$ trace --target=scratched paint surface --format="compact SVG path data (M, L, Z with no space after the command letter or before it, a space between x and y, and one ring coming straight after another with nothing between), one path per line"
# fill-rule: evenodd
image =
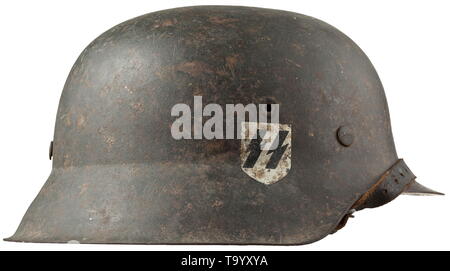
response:
M72 68L63 90L55 126L53 170L48 180L28 210L12 240L42 242L121 243L260 244L304 244L320 239L332 232L358 198L366 192L397 159L391 132L386 101L381 83L370 61L354 42L335 28L312 17L285 11L245 7L203 6L173 9L147 14L122 23L101 35L84 50ZM241 140L174 140L170 134L172 105L179 103L192 104L194 95L202 95L204 103L231 104L264 104L269 99L280 106L280 123L291 125L291 159L284 158L289 173L277 182L267 185L258 182L241 169ZM353 128L354 142L350 147L343 147L336 138L336 131L343 125Z
M241 167L244 172L257 181L267 185L273 184L279 181L288 174L291 168L291 163L292 133L290 125L285 124L263 123L255 123L243 122L241 132ZM270 148L264 148L265 144L271 145L276 143L277 147L271 150ZM263 138L258 138L257 131L264 131ZM275 138L277 141L273 142Z

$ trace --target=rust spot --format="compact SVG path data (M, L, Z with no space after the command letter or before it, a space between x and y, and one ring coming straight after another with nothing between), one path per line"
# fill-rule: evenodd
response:
M203 74L210 74L214 73L210 66L207 64L203 62L199 61L193 61L191 62L187 62L180 64L176 65L175 68L176 71L180 71L188 74L193 77L197 77Z
M153 28L157 28L164 27L172 26L176 24L178 22L176 18L172 19L168 19L164 20L160 23L154 25Z
M107 96L111 90L111 86L107 85L106 85L101 89L100 94L100 96L103 97Z
M258 178L259 179L264 177L265 173L264 169L260 168L261 169L254 169L256 178Z
M205 90L201 88L197 86L197 88L196 86L193 90L193 95L195 95L199 96L203 95L204 91Z
M84 128L86 125L86 117L82 114L81 113L78 117L77 122L77 127L80 129Z
M64 155L63 163L63 167L66 169L72 166L72 160L71 160L69 155L67 154Z
M144 112L144 105L141 103L135 103L131 104L131 106L137 113L141 113Z
M168 189L168 192L169 194L178 196L183 194L183 187L180 185L176 185L172 186L172 187Z
M263 28L262 26L255 26L247 28L244 30L250 33L256 33L260 32Z
M229 72L224 69L226 68L220 68L216 70L216 74L220 76L228 76L229 74Z
M225 62L226 60L226 67L231 70L234 70L236 65L237 64L239 59L239 55L235 54L232 55L227 57L226 56Z
M68 114L63 115L62 118L64 122L64 124L68 127L70 127L72 124L72 114L69 110L69 112L66 113Z
M235 22L239 21L238 19L234 18L227 18L216 16L211 16L210 18L209 16L209 21L216 24L226 24Z
M305 54L305 47L303 45L294 43L295 44L292 44L293 49L294 47L295 52L297 52L300 56L304 56Z
M205 153L208 155L214 155L220 153L226 152L228 145L227 145L225 140L217 140L211 141L211 140L204 143L205 147Z
M285 59L287 63L294 65L296 67L301 69L303 67L301 65L291 60L286 58L287 59Z
M224 202L223 204L223 201L219 200L215 200L212 205L212 207L217 208L223 206Z
M171 26L177 23L177 19L175 17L174 19L170 19L164 20L161 24L161 26L165 27L167 26Z
M108 145L110 147L114 144L116 140L115 139L113 136L109 135L105 135L104 137L105 141Z
M102 127L98 130L99 134L103 137L104 142L107 144L109 150L114 145L116 141L115 137L108 133L104 127Z
M80 191L79 195L81 196L82 195L87 191L89 185L85 183L85 184L82 185Z

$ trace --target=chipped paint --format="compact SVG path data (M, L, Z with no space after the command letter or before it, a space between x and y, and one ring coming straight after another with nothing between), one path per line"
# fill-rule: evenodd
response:
M244 172L258 182L268 185L278 182L288 174L291 168L291 163L292 133L291 126L287 124L259 123L243 122L242 124L241 155L241 167ZM256 146L252 146L257 137L253 132L257 132L258 131L265 131L264 139L263 137L261 144L265 144L264 140L267 140L266 144L273 144L272 139L277 138L281 132L286 132L287 136L278 142L278 148L274 150L262 150L260 145ZM254 151L260 151L260 154L256 158L252 166L246 166L246 163ZM277 159L276 164L273 168L269 167L274 158ZM250 126L257 126L257 129L251 129ZM276 157L278 153L279 158Z

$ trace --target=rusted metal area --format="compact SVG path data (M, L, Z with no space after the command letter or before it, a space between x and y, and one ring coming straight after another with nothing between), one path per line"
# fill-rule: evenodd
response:
M355 202L346 216L341 221L338 225L335 232L345 226L349 218L353 217L353 212L367 208L375 208L388 203L404 192L406 190L412 185L416 184L415 180L416 176L412 172L406 164L403 159L399 159L393 166L384 173L374 185ZM419 191L426 192L422 187Z
M411 171L405 163L403 159L399 159L389 170L385 172L379 180L354 204L352 209L359 210L366 208L373 208L378 207L387 203L391 201L401 194L416 178L416 177Z
M333 231L357 201L377 184L381 176L398 160L391 132L388 109L382 85L370 61L355 43L332 26L308 16L284 11L245 7L203 6L173 9L148 14L125 22L104 33L85 49L71 70L62 94L55 129L52 173L25 215L17 231L10 241L43 242L174 244L304 244L319 240ZM241 169L241 140L176 140L171 137L170 126L174 120L170 111L174 104L183 103L192 106L194 94L202 96L204 103L235 104L263 103L268 99L280 105L280 123L290 125L292 146L289 172L282 180L268 185L256 181ZM348 133L337 136L336 131L343 126L351 127L352 140L348 140ZM392 199L389 192L387 197L376 197L376 205ZM396 184L394 178L395 196L408 182Z

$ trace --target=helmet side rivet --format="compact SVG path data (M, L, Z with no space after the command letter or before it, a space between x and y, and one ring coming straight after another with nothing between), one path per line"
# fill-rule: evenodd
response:
M53 154L53 141L50 142L49 151L49 159L52 160Z
M337 136L338 142L342 145L346 147L349 147L354 141L354 136L351 131L350 127L346 126L341 126L337 131Z

